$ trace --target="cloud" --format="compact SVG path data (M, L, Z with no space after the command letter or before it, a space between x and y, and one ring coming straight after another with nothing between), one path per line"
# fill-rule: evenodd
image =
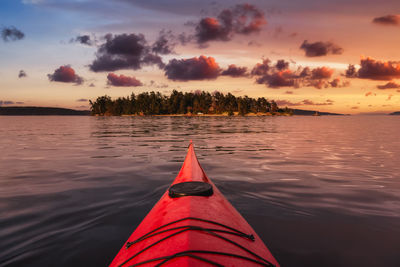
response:
M400 78L400 62L396 61L379 61L369 57L365 58L361 58L360 66L362 66L357 70L354 65L349 65L346 71L346 76L350 78L358 78L376 80L391 80L396 78Z
M27 75L25 71L24 70L20 70L18 76L18 78L22 78L27 77Z
M275 66L278 70L283 70L288 68L289 66L289 62L287 62L284 60L278 60Z
M2 38L5 42L11 41L15 41L23 39L25 36L25 34L16 28L12 26L10 27L6 27L2 28L2 34L1 32Z
M257 63L253 68L251 72L252 76L256 77L256 83L260 84L264 84L268 87L272 88L289 87L298 88L302 86L311 86L319 89L323 88L344 86L345 83L339 84L340 80L335 79L331 81L329 81L333 74L334 70L324 66L311 69L308 67L304 67L298 66L296 70L289 69L290 62L280 59L273 65L269 59L264 59L262 63Z
M359 109L359 107L358 106L355 106L351 107L351 109Z
M400 88L400 84L398 84L394 82L389 82L383 85L377 85L377 88L382 90L387 89L395 89Z
M340 79L338 78L336 78L330 82L330 85L333 87L339 87L340 85Z
M113 73L110 73L107 75L108 83L106 84L118 87L135 87L143 85L141 81L140 81L134 77L131 77L120 74L119 76Z
M196 37L198 42L200 43L204 43L212 40L227 41L231 39L231 33L232 35L231 29L228 28L221 24L219 20L215 18L208 17L200 20L199 24L197 25L195 30L196 32Z
M252 40L248 42L248 46L261 47L262 45L258 42L254 40Z
M96 44L95 40L92 40L90 36L88 35L80 35L75 38L71 39L70 42L74 42L82 44L89 46L92 46Z
M53 82L75 83L77 85L79 85L83 83L84 79L76 74L74 69L68 65L64 65L55 70L53 74L48 74L48 76L49 80Z
M312 73L311 78L312 79L326 79L331 78L332 74L333 74L334 70L324 66L322 67L318 67L314 69L310 72Z
M164 89L169 87L169 85L164 83L161 83L159 84L153 80L151 80L149 84L145 86L147 86L152 87L160 89Z
M94 83L90 83L89 87L95 87L95 84Z
M297 76L297 75L290 70L283 70L281 71L273 72L269 74L264 75L258 78L257 78L256 82L260 84L265 84L272 88L289 87L299 87Z
M376 96L376 93L368 92L365 94L366 97L371 96Z
M315 102L311 100L307 99L304 99L304 100L297 102L292 102L288 100L276 100L276 102L278 105L279 106L301 106L305 105L320 106L333 105L334 101L329 99L328 99L324 102Z
M329 54L338 55L342 54L344 50L339 46L338 45L331 42L324 42L318 41L320 42L309 43L306 39L299 48L305 51L307 57L312 57L325 56Z
M400 15L387 15L383 16L374 18L372 22L376 24L385 25L400 25Z
M38 4L43 2L45 0L22 0L22 3L25 4Z
M209 41L230 41L235 34L246 35L260 31L263 25L267 23L263 12L256 7L250 4L240 4L228 9L222 10L217 17L209 17L203 18L195 25L195 39L199 44L203 44Z
M260 76L260 75L264 75L268 73L271 67L270 65L271 61L268 59L264 59L262 63L257 63L253 68L251 72L251 75Z
M107 34L105 37L106 41L98 49L95 60L89 66L91 70L95 72L106 71L113 71L123 69L132 69L136 70L141 68L146 65L156 65L160 68L164 68L164 64L159 56L151 53L151 48L145 39L144 35L140 34L122 34L113 36L112 34Z
M394 94L389 94L387 99L386 100L386 101L390 101L392 99L393 95Z
M82 98L80 99L75 100L78 102L87 102L90 100Z
M278 106L296 106L301 105L301 102L292 102L288 100L277 100L275 101Z
M293 91L286 91L285 94L293 94Z
M4 100L0 100L0 106L5 105L11 105L15 104L15 102L7 100L2 101Z
M307 105L322 106L329 105L333 105L334 101L329 99L328 99L324 102L314 102L308 99L306 99L301 102L305 105Z
M329 82L330 87L334 88L345 87L349 86L350 84L350 82L349 81L345 81L341 82L340 78L338 77Z
M345 76L349 78L353 78L357 77L357 71L356 67L352 64L349 64L349 65L346 71L345 72Z
M165 67L165 74L168 79L175 80L186 81L193 80L216 79L220 74L220 69L218 65L213 57L207 57L203 55L199 57L195 57L187 59L171 59Z
M224 70L221 74L222 76L239 77L246 77L247 75L247 68L245 67L239 67L234 64L232 64L228 66L228 69Z
M305 68L302 72L305 78L305 85L314 87L318 89L326 88L331 87L335 87L331 85L334 85L339 86L337 83L336 79L333 80L329 82L327 79L331 78L332 74L333 74L334 70L324 66L322 67L318 67L310 71L306 70L309 68Z
M184 34L180 35L177 37L172 33L172 31L169 31L161 30L157 39L153 44L151 49L153 53L165 55L169 54L174 53L174 49L177 44L176 41L177 38L182 42L180 43L186 43L186 38L185 40Z

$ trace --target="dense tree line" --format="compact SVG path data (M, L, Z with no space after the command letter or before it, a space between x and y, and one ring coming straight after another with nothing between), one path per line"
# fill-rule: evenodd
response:
M125 97L120 97L114 100L107 95L99 97L94 102L90 101L92 115L139 115L182 114L221 114L226 113L232 116L235 112L240 115L244 115L250 113L263 113L290 112L286 110L279 109L277 105L273 100L269 101L263 97L255 99L247 96L241 97L236 97L230 93L226 94L218 92L211 94L208 92L200 91L185 93L174 90L169 96L164 95L159 92L144 92L137 95L133 93L129 96Z

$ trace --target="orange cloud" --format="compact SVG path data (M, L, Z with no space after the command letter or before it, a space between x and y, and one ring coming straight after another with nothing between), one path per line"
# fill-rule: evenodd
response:
M340 81L337 77L335 80L329 81L328 79L332 77L334 70L324 66L311 69L308 67L303 67L299 66L296 70L292 71L289 67L289 63L283 60L279 60L272 66L270 59L264 59L262 63L258 63L252 68L251 75L256 76L256 82L259 84L264 84L271 88L290 87L297 88L303 86L311 86L319 89L331 87L338 87L348 85L345 82L340 85Z
M48 74L48 76L49 80L53 82L75 83L75 84L79 85L83 83L83 78L79 76L76 74L74 69L68 65L64 65L55 70L53 74Z
M326 79L331 78L332 74L333 74L334 70L324 66L322 67L318 67L312 70L312 74L311 78L314 79Z
M376 96L376 94L371 92L367 92L365 95L366 97L371 96Z

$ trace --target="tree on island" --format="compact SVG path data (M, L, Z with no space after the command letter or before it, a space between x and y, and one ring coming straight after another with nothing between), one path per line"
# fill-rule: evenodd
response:
M245 115L249 113L274 113L278 112L283 113L289 113L288 109L283 110L279 108L275 101L269 101L263 97L255 99L247 96L241 97L236 97L230 93L226 94L219 92L211 93L203 91L189 92L184 93L173 90L169 96L164 95L159 92L144 92L137 95L133 93L129 96L125 97L120 97L114 100L107 95L98 97L94 102L90 101L92 115L164 115L187 114L221 114L234 115L234 113L241 115Z

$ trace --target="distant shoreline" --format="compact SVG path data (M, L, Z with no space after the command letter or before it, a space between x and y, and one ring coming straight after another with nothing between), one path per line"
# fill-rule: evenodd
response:
M113 115L102 115L96 114L92 115L90 110L76 110L64 108L52 107L23 107L19 106L5 107L0 107L0 116L115 116ZM316 111L308 110L292 109L293 113L289 113L279 112L273 113L269 112L265 113L248 113L244 115L239 115L237 111L233 113L232 117L256 117L279 116L314 116L316 113ZM147 115L139 114L119 115L125 117L149 117L153 116L160 117L229 117L228 113L226 112L221 114L193 114L189 113L185 114L159 114ZM346 114L331 113L325 112L318 112L317 114L322 116L326 116L337 115L342 116Z
M9 107L0 107L0 116L56 116L90 116L91 112L88 110L76 110L64 108L50 107L38 107L28 106L24 107L16 106Z

